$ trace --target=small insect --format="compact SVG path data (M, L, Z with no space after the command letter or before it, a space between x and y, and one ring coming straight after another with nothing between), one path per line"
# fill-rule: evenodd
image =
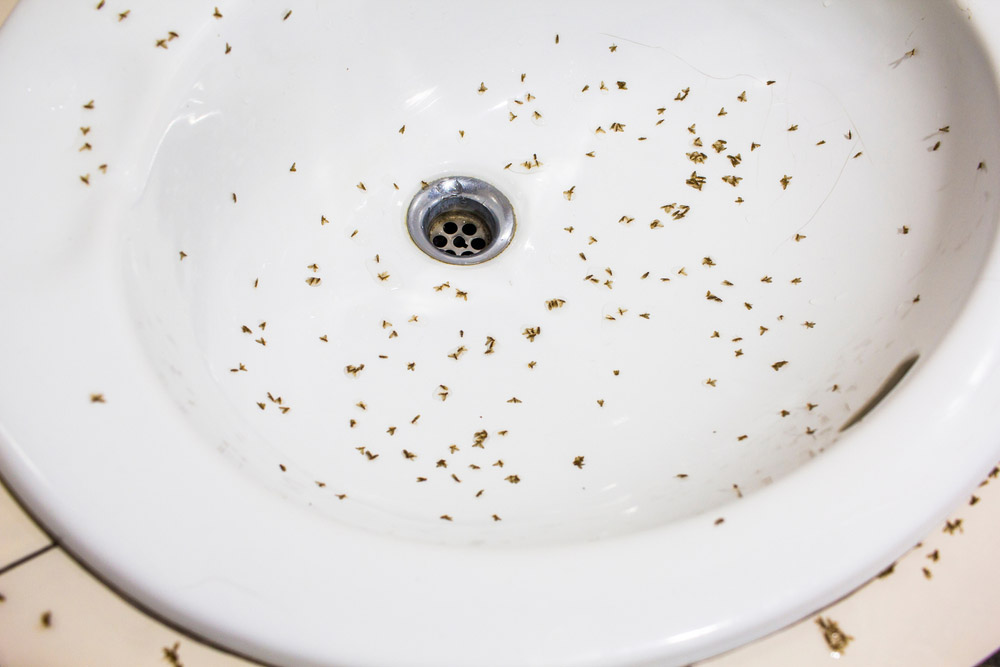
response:
M715 524L717 526L722 524L726 520L722 517L718 517L714 522L714 526Z
M545 302L548 310L560 308L567 303L562 299L552 299ZM529 340L533 340L530 337ZM491 338L487 340L492 340Z
M175 39L179 38L179 34L173 31L169 31L168 34L168 41L171 41Z
M707 155L703 153L695 151L696 152L690 152L686 154L689 160L697 164L704 163L707 157Z
M507 403L511 403L518 404L523 402L515 396L507 400ZM535 362L531 362L531 363L529 363L529 367L533 367L531 364Z
M827 142L824 140L820 140L814 145L819 146L823 145Z
M464 291L456 289L456 295L455 293L456 298L460 298L466 301L468 301L468 293Z
M792 179L793 178L787 175L784 175L779 181L781 185L783 190L787 189L787 187Z
M716 387L717 379L709 378L705 380L704 384L708 386L715 387Z
M804 321L803 324L807 329L811 329L815 327L815 322L808 321Z
M982 161L978 163L977 170L983 171L987 171L987 167L986 162Z
M287 21L290 17L292 14L292 10L288 10L284 15L282 20L285 21Z
M621 224L629 224L634 221L634 217L626 216L628 215L624 215L617 221Z
M385 281L389 279L391 275L387 272L381 272L377 274L377 276L380 281Z
M608 89L603 80L602 80L599 85L599 89L602 90L607 91Z
M594 244L598 242L598 239L593 236L590 236L588 241L588 245L590 245Z
M759 336L763 336L769 329L762 325L760 326L759 327Z
M953 521L949 520L947 521L942 531L950 535L954 534L956 530L961 533L964 533L964 530L962 526L963 522L962 518L958 518Z
M555 37L555 44L559 44L559 34L556 34Z
M159 39L155 41L155 46L159 48L168 49L167 40L165 39Z
M266 346L266 340L262 337L259 338L254 341L258 343L263 346Z
M314 276L305 279L306 283L311 286L317 286L321 284L322 280L321 278Z
M931 149L931 151L936 151L940 148L941 144L941 141L937 141L933 146Z
M467 350L466 346L461 346L452 353L446 356L457 361Z
M776 371L778 371L783 367L789 363L786 361L779 361L771 365L772 368Z
M81 181L85 184L89 186L90 184L90 174L85 174L87 175L82 175L79 177Z
M442 514L439 518L450 522L454 520L452 517L446 514Z
M712 267L712 266L716 266L716 263L710 258L712 257L704 257L702 261L702 265L704 265Z
M682 101L686 99L690 91L690 87L686 87L677 94L674 99L676 101Z
M698 175L696 171L692 171L691 176L684 183L688 185L695 189L700 191L706 182L706 177Z
M481 82L480 86L477 91L480 95L481 94L485 93L488 89L485 85L485 83Z
M816 622L823 632L824 638L829 648L838 655L844 651L849 643L853 638L842 631L834 620L827 618L818 617Z
M96 6L96 10L100 10L104 7L105 3L105 0L100 0L100 1Z
M232 49L231 45L227 42L225 46L224 54L229 54L232 50Z
M722 181L727 183L736 188L743 179L742 177L738 177L734 175L722 176L721 179Z
M717 116L724 116L728 114L723 106L717 114Z
M525 328L522 334L527 338L529 342L534 342L535 337L541 334L541 327L539 326L537 327L529 327Z
M219 19L223 18L223 16L218 7L216 6L214 9L213 17L217 19Z
M709 291L708 292L707 290L705 299L712 301L719 302L723 302L723 300L719 297L713 294Z
M744 305L747 310L752 310L753 307L751 303L747 302L744 302Z
M700 137L697 137L691 141L694 146L700 147L704 145Z
M851 157L853 158L851 159L856 159L862 156L863 154L864 153L860 151ZM936 150L936 147L935 149L932 150Z
M361 410L365 411L367 410L367 406L365 402L361 401L357 403L356 402L356 407L360 408Z
M131 10L126 10L118 14L118 19L120 23L122 21L129 17L130 11Z
M92 150L92 145L88 142L87 142L82 145L78 151L79 152L88 151Z
M796 277L791 280L790 283L796 285L801 283L802 281L801 277Z
M563 192L564 197L568 200L572 200L573 194L574 196L575 189L576 185L572 186L567 190Z
M536 361L531 361L526 365L530 368L528 369L533 369L537 363Z
M617 122L613 122L610 126L611 130L615 132L624 132L625 125L621 123Z
M513 122L517 117L517 115L512 112L509 112L509 122Z
M843 135L845 139L850 140L851 140L853 136L853 132L854 131L850 130L844 135Z
M747 102L747 98L746 91L742 91L737 97L737 100L741 102Z
M794 237L795 242L800 242L806 238L808 238L804 235L796 233Z
M506 477L505 476L505 481L507 481L512 484L517 484L521 481L519 476L515 474L514 474Z

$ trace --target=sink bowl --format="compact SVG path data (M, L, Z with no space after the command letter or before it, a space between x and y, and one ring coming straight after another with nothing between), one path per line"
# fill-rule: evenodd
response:
M132 9L115 0L65 8L24 0L0 32L0 226L0 309L5 319L0 365L0 473L56 539L117 590L177 626L255 660L279 664L684 664L738 646L814 611L876 575L931 528L1000 456L997 249L1000 99L996 81L999 9L982 0L961 7L932 2L502 3L227 3L211 9L193 0Z

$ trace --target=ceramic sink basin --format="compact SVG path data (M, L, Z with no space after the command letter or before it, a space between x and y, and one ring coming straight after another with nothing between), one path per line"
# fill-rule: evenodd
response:
M1000 178L999 9L987 1L665 2L352 3L178 2L133 7L119 0L62 5L24 0L0 32L0 474L58 540L117 590L177 626L261 662L299 665L686 664L759 637L828 604L884 569L943 516L1000 456L998 182ZM488 242L495 232L410 237L410 201L462 194L437 180L467 176L490 184L511 207L510 243L489 260L453 265L442 251Z

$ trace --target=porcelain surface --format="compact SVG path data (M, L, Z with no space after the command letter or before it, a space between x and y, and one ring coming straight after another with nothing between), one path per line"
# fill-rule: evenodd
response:
M923 3L624 4L505 3L484 34L480 5L378 3L302 5L275 12L264 2L235 3L210 11L194 2L130 9L112 2L63 10L23 2L0 33L2 229L0 305L7 318L0 355L0 462L12 486L59 539L128 595L184 627L264 661L303 664L606 664L697 660L773 630L833 600L885 567L942 517L997 459L997 222L998 108L993 43L978 32L998 10ZM511 247L481 266L447 266L422 253L406 234L405 211L423 183L451 174L479 177L507 194L518 218ZM845 429L902 363L916 359L914 367L871 415Z

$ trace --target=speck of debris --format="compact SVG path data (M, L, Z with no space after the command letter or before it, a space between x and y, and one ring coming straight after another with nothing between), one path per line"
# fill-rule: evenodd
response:
M42 613L40 620L43 627L47 628L51 627L52 623L52 615L51 611L46 611Z

